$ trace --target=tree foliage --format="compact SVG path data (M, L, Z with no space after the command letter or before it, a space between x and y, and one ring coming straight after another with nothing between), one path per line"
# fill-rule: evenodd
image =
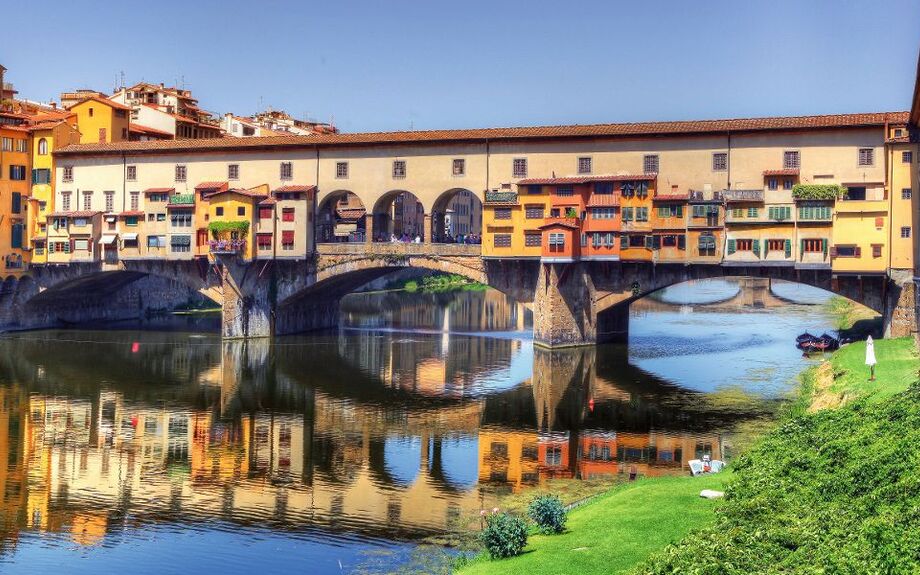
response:
M793 198L797 200L834 200L844 198L846 195L847 189L843 186L836 184L797 184L793 187L792 194Z
M208 226L209 231L216 235L225 232L231 232L236 231L241 234L245 234L249 231L250 223L247 221L211 221Z

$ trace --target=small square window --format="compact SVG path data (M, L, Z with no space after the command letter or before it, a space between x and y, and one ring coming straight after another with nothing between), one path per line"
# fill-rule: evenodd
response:
M349 167L348 162L336 162L336 168L335 177L338 179L347 179L349 175Z
M800 169L800 151L784 151L783 158L783 169Z
M465 175L465 159L453 159L452 164L452 175L456 177L463 176Z
M712 159L712 171L727 171L727 153L723 152L718 152L713 154Z
M177 165L175 168L175 181L180 182L185 182L187 178L187 169L185 165Z
M63 169L62 181L67 182L73 182L73 166L64 166Z
M293 177L293 166L292 162L280 162L280 180L291 180Z
M126 168L126 177L127 181L136 181L137 175L137 167L134 165L128 165Z
M643 165L644 173L649 174L655 174L659 173L660 164L658 155L645 155L644 158Z
M591 157L578 157L578 174L591 174L593 169Z
M239 164L228 164L228 180L239 180Z
M396 179L402 179L406 177L406 162L403 160L394 160L392 168L392 177Z
M858 166L870 166L874 165L874 148L860 148L858 151Z
M239 216L245 216L246 212L246 210L244 206L239 206L237 210L238 217Z
M902 154L902 163L906 163L908 164L912 163L912 151L903 151Z
M525 158L514 158L513 161L513 170L512 175L516 178L522 178L526 177L528 172L527 159Z
M912 195L912 189L910 188L903 188L902 191L902 199L911 199Z
M218 216L223 216L224 212L224 208L219 206L217 207L215 207L215 215Z
M911 236L911 227L909 226L905 226L901 227L900 232L901 238L910 238Z

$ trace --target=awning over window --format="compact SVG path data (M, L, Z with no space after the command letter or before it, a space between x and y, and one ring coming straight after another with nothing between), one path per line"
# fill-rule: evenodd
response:
M135 241L139 238L137 233L126 233L121 235L123 241Z
M172 246L191 246L191 236L185 235L174 235L170 237L170 242Z
M282 230L282 243L294 243L294 230Z
M101 245L110 245L114 243L116 239L116 235L106 234L101 237L98 243Z

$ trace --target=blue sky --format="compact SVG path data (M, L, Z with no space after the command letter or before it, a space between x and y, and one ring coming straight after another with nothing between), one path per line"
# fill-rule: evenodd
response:
M762 0L514 2L468 0L462 3L340 0L321 2L214 0L119 2L51 0L43 3L40 18L26 17L23 26L5 25L0 36L0 60L23 97L48 101L66 88L89 87L109 92L122 70L128 83L143 80L173 84L182 79L208 111L250 114L262 104L327 121L332 118L345 131L366 131L661 120L895 110L908 109L920 44L920 3L915 0L854 1L850 0ZM35 41L42 37L56 39L47 44Z

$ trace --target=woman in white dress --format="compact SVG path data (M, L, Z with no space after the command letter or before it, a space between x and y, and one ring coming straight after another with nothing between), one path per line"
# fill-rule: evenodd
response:
M875 366L877 362L874 350L874 343L872 338L870 334L866 341L866 357L865 362L868 367L869 365L870 373L870 381L875 381Z

